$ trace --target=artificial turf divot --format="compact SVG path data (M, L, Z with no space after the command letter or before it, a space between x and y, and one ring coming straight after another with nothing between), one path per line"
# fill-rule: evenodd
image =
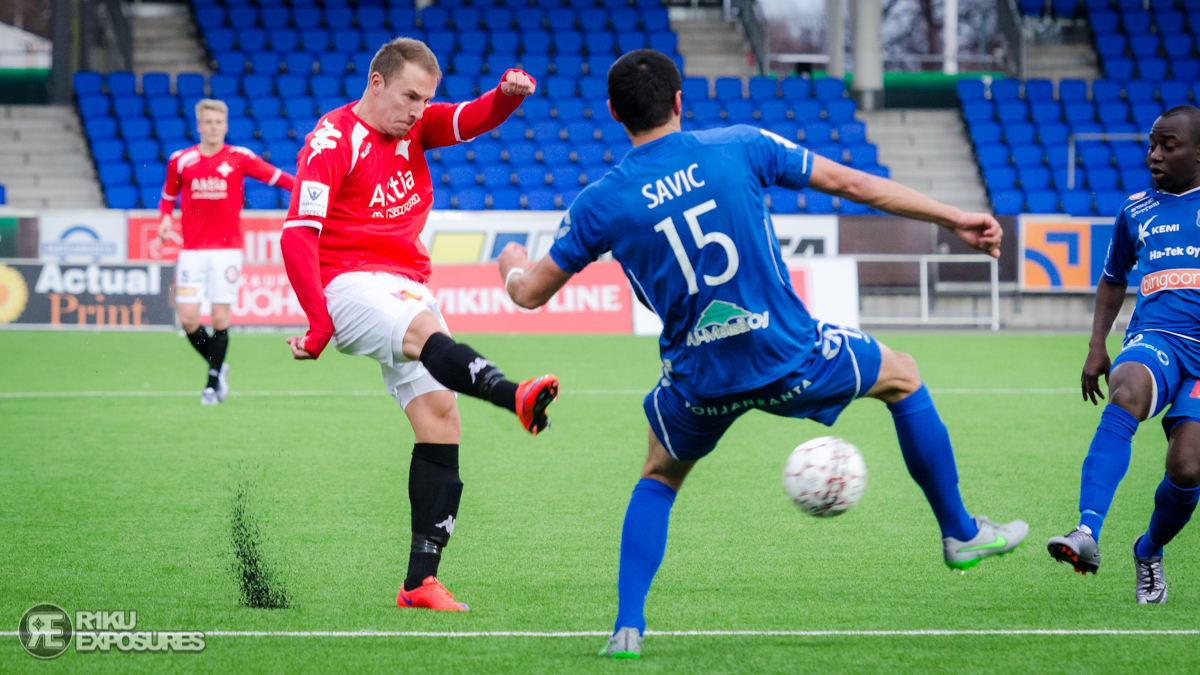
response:
M278 568L269 561L264 553L264 536L259 517L255 509L254 484L250 479L242 478L235 484L230 502L230 529L234 558L233 570L239 585L240 601L246 607L268 609L282 609L289 607L289 596L286 585Z

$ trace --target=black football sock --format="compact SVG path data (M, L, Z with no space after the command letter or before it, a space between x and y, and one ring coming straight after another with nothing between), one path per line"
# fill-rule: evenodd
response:
M221 368L224 362L228 344L228 329L214 329L209 345L209 349L208 360L209 364L208 381L208 386L216 389L219 383L218 378Z
M463 487L458 471L458 444L416 443L413 450L408 485L411 508L412 541L408 570L404 585L405 591L411 591L421 586L425 578L437 575L442 550L447 544L454 529Z
M199 354L207 361L209 357L210 345L210 339L206 330L203 326L199 326L194 332L187 334L189 341Z
M504 373L491 362L465 344L456 343L451 337L443 333L436 333L429 337L421 352L420 360L437 381L451 390L485 400L515 413L517 384L506 379Z

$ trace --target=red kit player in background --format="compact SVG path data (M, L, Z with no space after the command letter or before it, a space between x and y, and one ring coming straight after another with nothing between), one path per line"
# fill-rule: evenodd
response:
M175 152L169 157L166 179L159 207L162 218L159 228L159 238L165 241L172 231L172 212L177 196L181 204L183 245L176 265L175 300L180 321L191 343L207 362L208 380L201 397L201 405L218 405L228 394L226 355L230 320L230 304L236 301L242 263L240 216L243 203L243 175L255 178L269 185L292 190L293 177L268 163L245 147L226 145L224 141L228 126L228 109L224 102L204 98L196 104L197 128L201 141L198 145ZM200 304L206 299L212 303L212 337L200 324Z
M288 278L310 323L306 336L287 339L296 360L317 359L332 337L342 353L368 356L380 363L386 387L403 409L416 435L408 480L412 538L407 576L397 596L397 606L462 611L468 607L455 601L436 578L441 552L454 529L463 486L458 471L460 424L454 392L466 393L514 412L525 429L535 435L550 425L544 409L557 397L558 381L552 374L515 384L487 358L451 338L434 297L424 285L431 273L430 258L419 238L433 203L431 181L424 151L467 141L500 125L537 86L531 77L516 69L505 72L496 88L467 103L431 104L442 75L435 56L422 41L399 37L381 47L371 62L368 83L361 100L327 113L307 137L298 157L298 174L281 242Z

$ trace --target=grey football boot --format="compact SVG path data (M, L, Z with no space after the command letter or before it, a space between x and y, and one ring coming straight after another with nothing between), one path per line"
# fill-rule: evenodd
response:
M637 628L623 627L610 637L605 646L600 651L598 655L613 658L640 658L643 637Z
M1070 563L1079 574L1097 574L1101 562L1101 558L1097 543L1092 536L1090 530L1084 527L1078 527L1065 536L1057 536L1050 539L1047 544L1048 551L1056 561Z
M218 402L224 402L229 394L229 387L227 378L230 368L229 363L223 363L219 372L218 379L218 385L216 392Z
M944 560L948 567L962 571L978 565L984 558L992 556L1002 556L1014 550L1022 545L1028 533L1029 527L1024 521L1017 520L1004 524L996 523L983 516L974 517L979 533L970 540L965 542L949 537L943 538Z
M1136 554L1138 537L1134 544L1134 554L1136 573L1136 585L1135 594L1138 604L1157 604L1166 603L1168 595L1168 590L1163 571L1162 555L1147 557L1140 557Z
M218 397L217 391L211 387L207 387L203 390L200 402L202 406L217 406L221 401Z

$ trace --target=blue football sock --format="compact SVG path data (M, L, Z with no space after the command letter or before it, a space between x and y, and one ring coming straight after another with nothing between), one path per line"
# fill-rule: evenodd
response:
M1109 403L1105 408L1086 457L1083 463L1079 507L1081 514L1079 524L1089 528L1094 538L1098 543L1103 522L1119 484L1128 469L1131 458L1131 443L1139 423L1134 416L1119 406Z
M899 402L887 405L893 416L903 457L910 474L923 491L934 512L943 536L965 541L972 539L978 534L978 528L962 502L958 487L958 478L953 451L948 432L939 415L927 388L923 384L920 389Z
M633 627L644 633L646 626L644 615L645 600L654 577L663 559L667 542L670 511L677 493L674 489L654 479L642 478L635 486L625 516L622 533L618 587L619 605L614 631L624 627Z
M1182 529L1190 519L1200 497L1200 487L1188 489L1180 488L1165 476L1155 493L1155 506L1147 533L1137 542L1136 555L1143 557L1161 556L1163 549Z

